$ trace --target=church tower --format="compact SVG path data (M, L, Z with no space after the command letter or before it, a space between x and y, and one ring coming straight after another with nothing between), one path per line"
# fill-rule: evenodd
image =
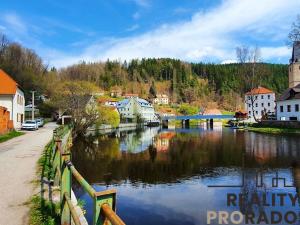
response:
M300 41L296 41L293 45L293 49L292 58L290 59L289 72L289 88L293 88L294 87L298 84L300 84Z

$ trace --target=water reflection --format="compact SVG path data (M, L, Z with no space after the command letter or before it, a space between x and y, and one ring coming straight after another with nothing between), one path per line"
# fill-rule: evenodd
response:
M257 212L261 210L271 211L271 208L257 207L246 201L240 206L228 208L226 204L226 193L256 193L260 194L287 191L291 193L296 193L300 186L300 171L297 161L300 153L297 149L299 142L298 136L267 135L227 129L208 130L200 128L163 130L158 128L122 132L117 135L109 135L98 137L99 145L93 144L93 140L76 140L73 149L73 161L77 168L90 183L98 190L103 190L109 187L118 188L118 213L129 224L206 224L206 210L239 210L243 212ZM287 184L297 186L289 189L283 187L282 181L277 189L270 186L276 173L285 178ZM241 183L243 173L245 177L245 185L240 188L209 188L208 185L229 185ZM75 183L74 187L76 194L87 201L88 205L92 205L91 200ZM262 188L257 188L256 184L257 172L264 178L264 184ZM280 211L288 210L289 204L284 209L280 208ZM299 206L295 209L299 211ZM86 215L91 218L90 214Z

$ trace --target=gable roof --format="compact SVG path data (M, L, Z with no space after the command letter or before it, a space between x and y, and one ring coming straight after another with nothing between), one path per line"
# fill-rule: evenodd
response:
M246 93L246 95L250 95L265 94L274 93L273 91L268 89L264 87L258 86L260 87L254 88L250 91Z
M278 99L277 101L282 101L296 99L300 99L300 84L296 85L295 87L286 89L283 93Z
M0 89L0 94L6 94L10 95L11 94L15 94L18 87L19 87L18 83L11 78L8 74L1 69L0 70L0 78L1 82Z
M122 100L117 103L117 108L125 107L128 103L132 100L136 101L141 107L145 107L152 108L152 105L146 100L141 98L135 97L133 98L129 98Z

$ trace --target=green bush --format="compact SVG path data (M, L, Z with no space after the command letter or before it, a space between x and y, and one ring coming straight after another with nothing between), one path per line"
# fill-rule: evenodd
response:
M179 113L185 115L193 115L198 114L199 110L198 111L198 107L192 106L187 104L184 104L180 105L180 106L178 110Z

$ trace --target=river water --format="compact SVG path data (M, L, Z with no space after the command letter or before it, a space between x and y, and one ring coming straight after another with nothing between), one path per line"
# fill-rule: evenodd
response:
M173 129L149 128L138 130L125 131L83 139L75 140L72 151L72 161L78 170L97 191L113 188L117 190L117 214L128 224L157 225L207 224L210 218L210 224L221 224L219 211L225 211L228 215L228 224L234 224L241 215L254 215L253 220L244 218L237 224L265 224L266 220L271 224L277 220L278 224L299 224L299 215L300 209L298 199L291 200L297 196L300 185L300 170L298 164L300 153L300 141L299 136L291 135L273 135L234 130L228 128L216 127L212 130L199 127L192 127L188 129L177 128ZM87 211L86 217L91 223L93 210L92 199L75 182L73 188L77 197L84 200ZM237 215L231 215L236 211L242 213ZM271 221L271 213L275 220ZM228 202L229 195L232 201ZM278 221L281 215L283 220ZM98 145L93 143L98 140Z

